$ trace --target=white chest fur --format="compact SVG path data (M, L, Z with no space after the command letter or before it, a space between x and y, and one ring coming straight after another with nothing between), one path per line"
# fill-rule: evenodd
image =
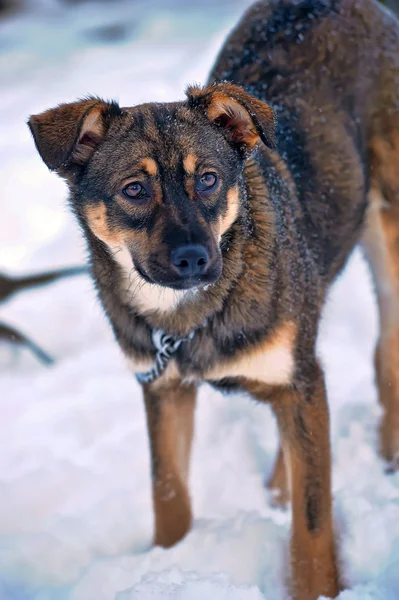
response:
M248 379L262 382L272 385L281 385L291 383L294 371L294 338L295 330L292 324L286 324L278 329L273 337L251 351L244 352L227 362L220 364L206 373L206 379L213 380L219 380L224 378L237 377L244 377Z
M137 271L134 267L130 253L126 247L121 246L113 251L113 257L122 269L122 292L127 300L133 302L144 314L153 311L160 311L165 312L174 309L184 298L187 292L175 290L146 282Z

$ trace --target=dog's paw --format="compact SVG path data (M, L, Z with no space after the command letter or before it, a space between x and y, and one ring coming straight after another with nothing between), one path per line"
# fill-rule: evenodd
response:
M387 465L384 472L391 474L399 470L399 428L392 425L397 422L394 415L388 413L384 415L380 425L380 448L379 448L381 457L386 461Z
M391 461L389 461L385 469L385 473L388 474L393 474L399 471L399 453L397 453L393 458Z

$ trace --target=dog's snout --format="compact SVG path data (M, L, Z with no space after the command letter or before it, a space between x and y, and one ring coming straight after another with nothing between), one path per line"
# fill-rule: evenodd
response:
M204 246L195 244L187 244L179 247L172 251L171 260L174 270L182 277L191 277L201 275L206 271L209 260L209 254L207 250Z

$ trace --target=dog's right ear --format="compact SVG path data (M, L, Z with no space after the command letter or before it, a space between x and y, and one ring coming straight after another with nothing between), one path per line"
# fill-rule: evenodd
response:
M70 167L87 163L104 138L112 118L121 114L121 110L117 103L113 102L109 103L96 98L89 99L67 104L62 104L57 107L46 111L38 115L31 116L28 123L38 151L45 164L52 170L67 171Z

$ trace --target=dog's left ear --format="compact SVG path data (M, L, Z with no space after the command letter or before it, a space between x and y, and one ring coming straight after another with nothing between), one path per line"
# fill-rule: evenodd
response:
M189 106L202 108L211 122L222 129L229 142L247 153L253 149L260 139L264 144L270 148L274 148L275 120L275 114L272 108L267 104L245 92L241 87L228 83L217 83L204 88L190 87L186 91Z

